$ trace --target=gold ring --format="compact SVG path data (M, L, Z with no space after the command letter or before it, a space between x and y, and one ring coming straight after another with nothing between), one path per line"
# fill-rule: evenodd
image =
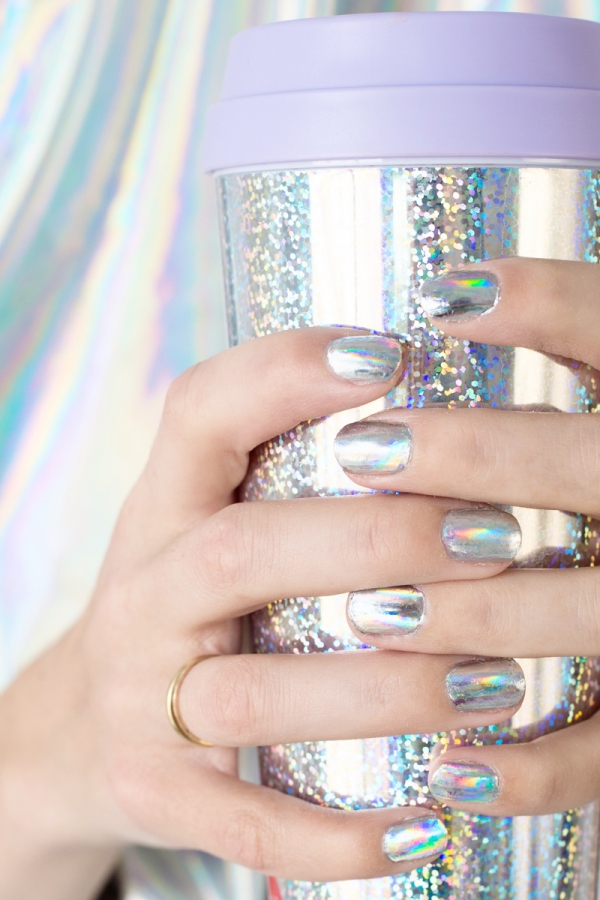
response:
M171 681L167 694L167 715L172 726L177 733L188 741L196 745L208 747L215 745L202 739L191 732L187 727L182 719L179 707L179 695L182 684L185 678L192 668L206 659L216 656L216 654L208 654L193 658L183 665L177 672Z

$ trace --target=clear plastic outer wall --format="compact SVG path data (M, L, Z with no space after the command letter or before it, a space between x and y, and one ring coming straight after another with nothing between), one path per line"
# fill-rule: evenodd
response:
M235 343L283 329L329 324L354 326L402 335L411 347L408 378L382 401L305 424L257 449L241 496L247 501L358 493L333 459L332 441L341 426L383 407L534 405L576 413L597 412L594 374L583 367L561 365L533 351L485 346L445 337L428 326L415 294L420 283L446 267L506 255L598 262L600 249L600 172L562 168L438 167L363 167L232 174L219 178L231 340ZM525 705L507 725L435 736L396 736L374 739L273 746L261 749L262 782L311 802L346 809L432 803L426 788L430 752L436 740L449 744L529 740L587 717L600 705L600 663L597 659L557 658L521 661L528 683ZM278 887L283 900L365 900L424 898L456 900L595 900L598 807L533 818L497 819L454 812L445 817L452 841L438 862L407 875L362 882L319 884L280 881ZM303 653L362 648L345 623L345 596L283 598L253 616L254 649L261 653ZM518 565L533 568L598 564L599 535L596 523L582 516L555 511L515 509L524 534Z

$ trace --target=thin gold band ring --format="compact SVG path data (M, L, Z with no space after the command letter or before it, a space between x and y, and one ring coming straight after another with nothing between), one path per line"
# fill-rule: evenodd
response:
M215 745L204 740L191 732L186 725L181 716L179 705L179 696L181 687L186 676L192 669L201 662L209 658L213 658L217 654L208 654L193 658L184 664L177 672L171 681L167 693L166 703L167 705L167 715L172 726L177 733L188 741L196 745L206 747L211 747Z

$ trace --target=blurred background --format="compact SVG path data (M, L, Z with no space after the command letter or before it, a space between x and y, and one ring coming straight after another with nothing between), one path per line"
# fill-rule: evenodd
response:
M70 625L87 602L120 505L144 463L169 382L187 366L226 347L215 196L212 182L200 169L202 130L207 107L218 95L229 39L243 28L284 19L378 11L481 10L533 12L600 20L600 0L389 0L0 0L0 686L6 685L21 667ZM128 900L247 900L262 893L261 883L245 872L200 855L131 851L125 863Z

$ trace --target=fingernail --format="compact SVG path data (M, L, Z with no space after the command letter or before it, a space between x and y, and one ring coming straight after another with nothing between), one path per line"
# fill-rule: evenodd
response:
M382 846L384 854L393 862L409 861L439 855L446 847L448 840L448 833L442 821L434 815L423 815L402 821L389 827L385 832L383 836Z
M434 797L442 802L481 803L488 803L496 800L499 794L499 781L498 774L492 769L486 766L468 763L443 763L438 767L430 778L429 784L430 790Z
M422 620L424 611L424 596L422 592L412 587L400 587L394 588L365 590L352 592L348 597L347 617L359 632L369 635L403 635L413 633L419 626Z
M335 375L352 382L363 383L384 382L390 379L398 369L402 360L402 348L397 340L378 335L352 335L333 340L327 347L326 356L329 367Z
M445 685L448 696L456 708L464 712L507 709L518 705L524 696L526 685L523 671L514 659L487 659L469 661L458 664L447 673Z
M404 468L409 461L411 452L411 432L405 424L398 424L370 421L350 424L341 429L334 442L334 453L339 464L348 472L359 474L381 474L395 472Z
M521 540L521 529L515 518L507 513L494 509L463 508L451 510L445 516L442 526L442 541L449 557L455 560L478 562L489 562L509 560L513 559L519 551Z
M422 308L429 317L435 319L450 319L458 321L484 314L495 307L499 299L499 285L497 279L493 273L481 271L458 271L444 274L427 280L421 285L420 296Z

